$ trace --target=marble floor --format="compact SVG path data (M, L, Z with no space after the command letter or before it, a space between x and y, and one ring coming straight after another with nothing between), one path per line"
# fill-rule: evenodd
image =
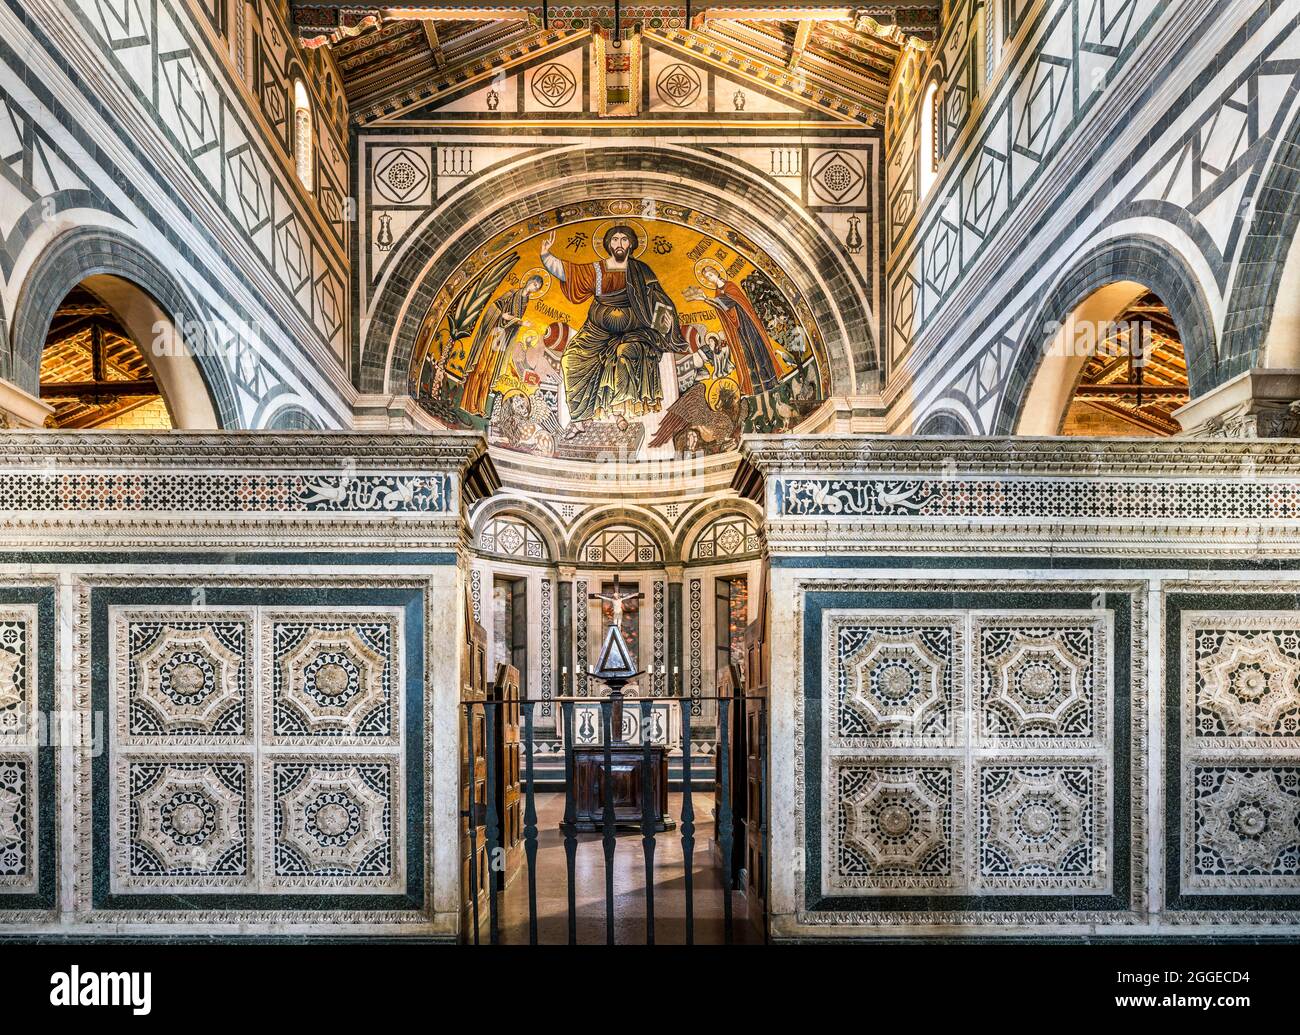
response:
M539 838L537 865L538 943L563 945L568 939L566 859L559 824L564 814L564 796L558 792L536 794ZM695 847L692 866L695 944L723 944L724 910L721 876L715 860L712 795L696 795ZM669 795L669 812L679 827L657 834L654 873L655 944L685 944L684 860L680 837L681 794ZM614 859L615 937L617 944L646 944L646 878L640 831L620 830ZM580 944L604 944L606 940L604 855L601 834L579 834L576 858L577 937ZM526 859L500 900L502 944L528 944L528 878ZM745 896L733 893L734 941L741 944L762 941L748 919Z

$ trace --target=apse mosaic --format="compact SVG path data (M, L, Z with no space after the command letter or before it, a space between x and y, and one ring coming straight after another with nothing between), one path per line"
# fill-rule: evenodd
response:
M573 459L626 459L708 455L736 448L742 434L791 431L815 410L826 395L822 346L809 309L783 270L750 239L709 216L676 206L629 200L591 202L516 224L479 250L442 285L421 327L410 372L411 390L425 409L450 428L485 430L494 444L537 455Z

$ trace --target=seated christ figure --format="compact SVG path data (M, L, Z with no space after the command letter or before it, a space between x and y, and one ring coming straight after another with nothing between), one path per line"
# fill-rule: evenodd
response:
M649 265L634 256L639 243L635 229L622 224L609 228L602 238L606 257L593 263L570 263L551 254L555 232L543 240L541 262L561 285L565 299L575 304L591 300L585 323L567 343L560 362L571 423L564 437L571 439L583 431L587 423L607 415L616 415L620 430L626 430L628 417L659 410L663 397L658 361L665 352L687 352L676 308Z

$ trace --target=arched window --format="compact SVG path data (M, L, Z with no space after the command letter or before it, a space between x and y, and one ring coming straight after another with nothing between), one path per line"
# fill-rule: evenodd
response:
M939 113L939 83L933 80L926 89L919 114L919 143L918 156L921 198L926 196L936 180L939 166L939 145L938 141Z
M294 154L297 177L308 191L313 190L313 153L314 149L312 112L310 99L305 84L300 78L294 82Z

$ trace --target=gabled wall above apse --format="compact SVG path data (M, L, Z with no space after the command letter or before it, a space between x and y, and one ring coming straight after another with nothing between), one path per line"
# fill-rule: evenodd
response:
M359 384L364 393L411 394L443 425L488 428L493 438L549 457L670 457L692 449L708 453L730 450L744 432L789 430L803 422L825 397L874 391L883 252L881 136L874 113L848 99L758 67L725 67L723 44L685 29L645 30L627 46L626 90L611 88L613 44L586 30L540 30L522 44L398 101L356 112L357 136ZM519 345L533 339L526 358L486 372L490 398L464 401L472 370L482 309L466 308L467 294L482 290L485 305L518 291L541 265L541 245L555 231L554 256L583 264L599 260L603 231L622 221L636 230L638 252L673 301L686 346L657 364L662 397L627 415L630 429L604 414L581 443L563 439L571 411L560 401L558 356L583 325L587 303L568 300L551 277L527 304ZM756 353L730 348L717 299L731 292ZM710 263L735 291L709 280ZM627 118L608 114L619 103L633 111ZM698 385L698 407L686 395Z

